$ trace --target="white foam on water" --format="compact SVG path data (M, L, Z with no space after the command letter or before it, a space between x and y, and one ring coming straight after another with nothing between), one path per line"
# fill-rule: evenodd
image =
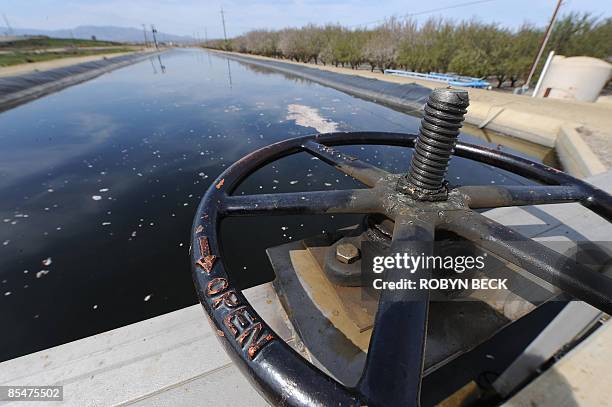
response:
M297 125L301 126L314 128L321 133L334 132L338 130L338 123L331 120L323 118L319 113L318 109L303 105L297 104L290 104L288 107L288 114L286 117L287 120L294 120Z

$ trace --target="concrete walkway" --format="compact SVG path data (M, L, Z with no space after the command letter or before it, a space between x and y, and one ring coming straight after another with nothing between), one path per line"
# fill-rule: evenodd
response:
M503 407L521 407L544 406L571 407L581 407L610 406L612 403L608 392L610 380L610 366L612 366L612 350L610 346L612 342L612 322L607 322L593 334L564 357L552 367L509 400Z

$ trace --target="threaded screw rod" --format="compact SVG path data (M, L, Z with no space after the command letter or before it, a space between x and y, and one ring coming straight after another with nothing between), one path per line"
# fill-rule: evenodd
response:
M416 142L408 173L399 180L398 189L411 194L419 199L430 200L446 199L446 191L444 178L456 144L457 139L469 102L468 92L464 90L441 88L433 90L428 99Z

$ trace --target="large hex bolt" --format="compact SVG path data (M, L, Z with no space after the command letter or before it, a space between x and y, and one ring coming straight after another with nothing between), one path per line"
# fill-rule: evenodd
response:
M446 88L433 89L428 99L416 142L408 173L398 181L398 190L407 193L420 200L441 200L446 199L447 193L444 179L456 142L469 102L468 91Z
M360 252L358 248L354 245L350 243L341 243L336 246L336 259L341 262L345 264L350 264L360 259Z

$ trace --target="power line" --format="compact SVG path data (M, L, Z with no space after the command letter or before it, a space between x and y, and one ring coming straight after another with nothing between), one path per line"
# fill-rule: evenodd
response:
M403 15L403 18L413 17L416 16L433 13L446 10L475 5L485 3L492 2L498 0L479 0L461 3L448 6L425 10L418 12L410 13ZM364 23L350 25L346 27L350 28L361 26L365 26L386 21L386 19L380 19L378 20L372 21Z
M7 30L6 34L8 35L12 35L13 34L13 30L8 20L8 19L4 13L2 13L3 20L5 21Z
M401 17L406 18L411 17L433 13L440 11L448 10L480 4L493 2L499 0L475 0L473 1L465 2L447 6L430 9L412 13L405 14ZM359 27L360 26L365 26L386 21L386 18L362 23L343 26L347 28ZM223 27L225 41L227 41L227 37L225 21L224 16L225 12L221 7L221 15ZM256 30L261 28L255 27L239 26L235 26L234 28L238 27L247 30Z

